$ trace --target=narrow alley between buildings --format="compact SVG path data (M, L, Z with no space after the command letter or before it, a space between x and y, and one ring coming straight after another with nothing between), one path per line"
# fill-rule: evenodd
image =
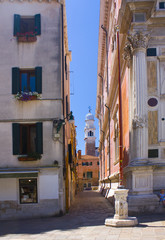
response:
M9 220L0 222L0 239L9 240L20 240L30 239L40 240L44 239L51 240L63 240L67 239L74 240L83 240L87 239L98 240L132 240L130 239L139 240L147 239L154 240L164 240L165 232L165 221L163 215L152 215L138 218L139 222L139 225L135 227L127 227L122 228L106 227L104 224L105 219L108 217L113 217L114 211L112 206L99 192L93 191L85 191L79 193L70 209L69 213L61 217L39 218L33 219L29 219L10 221Z

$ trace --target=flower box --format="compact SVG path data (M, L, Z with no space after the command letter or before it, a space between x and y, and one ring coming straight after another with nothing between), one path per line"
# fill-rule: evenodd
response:
M40 95L36 92L28 92L24 91L26 92L22 92L20 93L18 92L16 96L15 94L15 98L18 100L25 101L29 101L33 100L40 99Z
M23 157L18 157L18 160L21 161L34 161L39 160L31 157L25 156Z
M37 37L35 36L17 36L18 43L19 42L33 42L37 41Z

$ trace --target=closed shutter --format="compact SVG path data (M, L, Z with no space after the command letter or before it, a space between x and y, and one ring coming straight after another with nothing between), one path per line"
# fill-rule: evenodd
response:
M12 94L18 94L16 93L20 92L20 87L19 80L20 72L19 68L15 67L13 68L12 69Z
M14 36L18 36L18 35L20 32L20 15L14 14L14 30L13 34Z
M43 126L42 122L38 122L37 124L36 122L36 152L40 154L43 154Z
M13 155L19 155L20 153L20 124L16 123L13 123L12 126L12 130L13 146Z
M35 70L36 84L36 90L38 93L42 93L42 67L36 67Z
M68 144L68 148L69 156L69 162L71 165L72 161L72 153L71 144Z
M42 15L38 14L36 15L35 16L35 29L36 35L41 35L41 16Z

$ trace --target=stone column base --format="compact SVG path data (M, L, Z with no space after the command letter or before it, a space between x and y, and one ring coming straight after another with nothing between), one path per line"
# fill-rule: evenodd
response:
M121 227L129 227L136 226L138 223L138 221L136 217L129 217L125 219L122 219L108 218L105 220L105 224L106 226Z

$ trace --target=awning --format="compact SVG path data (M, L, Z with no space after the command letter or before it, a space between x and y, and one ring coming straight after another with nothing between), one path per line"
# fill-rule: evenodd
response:
M13 178L28 177L38 177L38 172L40 172L36 170L32 171L34 170L28 171L23 171L17 170L19 171L0 171L0 178Z

